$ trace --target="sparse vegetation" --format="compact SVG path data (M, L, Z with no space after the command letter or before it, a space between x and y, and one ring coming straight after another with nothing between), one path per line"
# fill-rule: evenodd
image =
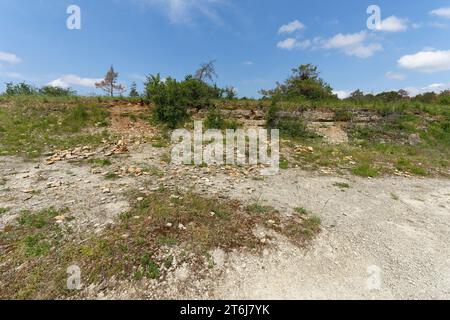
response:
M334 183L333 186L335 186L341 189L349 189L350 187L351 186L347 183Z
M224 119L223 115L219 109L215 108L212 108L208 111L204 124L208 129L222 129L220 130L228 129L232 129L236 130L238 128L238 124L236 120L234 120Z
M94 158L96 159L91 159L88 161L89 163L94 165L95 166L101 167L110 166L112 164L110 160L108 159L100 159Z
M280 117L280 109L277 104L276 100L274 100L268 110L266 116L266 126L271 129L279 129L281 137L288 139L307 139L314 138L318 137L318 135L309 130L303 120L299 118L293 117L290 118L286 117Z
M400 199L398 195L392 192L390 194L392 199L396 201L398 201Z
M227 251L233 248L258 248L263 244L251 231L258 223L288 236L295 243L305 244L315 233L320 231L319 221L314 217L310 217L306 220L284 217L272 208L256 205L245 209L237 202L224 203L215 199L204 198L194 194L174 194L167 190L162 189L145 197L144 201L138 202L130 212L121 215L119 222L99 235L91 236L80 243L64 239L65 230L54 219L69 212L50 209L35 213L23 212L18 226L10 226L0 236L0 245L7 249L0 259L0 279L4 285L0 297L19 298L49 298L62 297L75 294L65 289L67 266L76 263L83 271L83 281L85 285L114 276L119 279L159 279L174 262L173 254L162 258L155 253L160 251L161 247L176 245L186 251L194 253L198 263L203 261L205 253L214 248L221 248ZM19 273L13 271L19 265L24 265Z
M266 206L264 206L258 203L255 203L248 206L247 209L250 213L259 214L266 214L274 211L274 209L270 207Z
M303 216L308 214L308 212L305 208L299 207L295 208L294 211L298 214Z
M116 180L120 178L120 176L116 173L112 172L108 172L104 177L105 179L110 180Z
M378 170L370 165L371 164L362 164L355 168L354 168L352 172L356 175L363 177L368 177L372 178L378 176L379 174Z

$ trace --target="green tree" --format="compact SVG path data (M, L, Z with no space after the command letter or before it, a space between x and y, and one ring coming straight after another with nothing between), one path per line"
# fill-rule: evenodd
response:
M320 78L320 74L317 67L311 64L305 64L293 69L292 70L292 74L283 84L277 83L276 89L268 90L262 90L260 93L265 97L273 98L276 97L286 100L292 100L297 98L316 99L330 98L334 96L332 92L332 88Z
M130 87L129 97L134 98L136 98L140 96L139 92L137 90L137 86L135 82L133 82Z

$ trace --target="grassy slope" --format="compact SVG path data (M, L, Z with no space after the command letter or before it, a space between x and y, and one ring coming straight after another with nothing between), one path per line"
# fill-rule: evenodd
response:
M54 98L48 99L41 97L18 97L0 102L0 155L18 155L30 157L37 157L46 152L56 149L82 145L99 145L108 135L104 129L107 125L108 111L98 104L75 98Z
M283 102L279 104L280 110L304 110L310 108L334 110L336 120L347 121L350 144L335 146L326 144L319 138L313 138L302 126L291 122L284 125L285 137L289 141L284 146L306 145L314 147L314 152L294 154L288 161L306 168L338 167L362 176L371 176L398 171L407 172L414 175L446 175L450 166L450 106L412 102L388 103L361 103L334 100L322 102ZM97 145L109 135L102 127L107 126L108 116L107 106L113 103L139 102L138 100L123 98L119 99L84 97L50 98L40 96L32 97L0 97L0 155L23 155L34 157L53 149L84 145ZM213 103L223 109L249 109L261 108L267 111L271 101L245 100L218 100ZM363 126L352 121L354 113L367 109L381 117L380 121ZM416 145L409 145L408 137L412 134L420 135L420 143ZM290 167L285 160L282 167Z

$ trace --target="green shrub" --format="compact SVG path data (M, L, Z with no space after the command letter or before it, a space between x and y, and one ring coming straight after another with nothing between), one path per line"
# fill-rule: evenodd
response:
M284 119L280 119L278 122L277 127L280 131L280 136L293 139L298 138L316 138L317 134L314 133L309 130L306 125L301 119L291 118Z
M208 128L220 129L224 129L225 127L225 121L222 114L218 108L213 108L208 111L205 121L205 126Z
M64 88L49 86L44 86L39 89L33 86L23 82L16 84L10 82L6 83L6 87L5 94L8 96L21 96L40 95L48 97L67 97L76 95L76 91L69 88Z
M299 118L281 118L279 115L279 108L277 104L276 100L273 100L271 105L268 110L266 116L266 126L270 129L280 129L280 135L285 138L289 138L293 139L298 138L315 138L318 136L309 130L303 120Z
M354 173L354 174L363 177L371 177L371 178L375 177L379 175L379 173L377 169L368 164L362 164L351 171Z
M69 88L66 89L57 87L47 86L45 86L40 89L39 88L39 93L46 96L58 97L65 97L72 96L76 95L76 91L73 90Z
M187 109L190 107L201 108L206 108L211 106L211 100L222 97L222 90L215 85L210 85L201 80L188 75L184 80L180 82L170 77L162 81L158 73L156 76L152 75L148 77L146 84L146 98L155 104L155 115L157 120L167 124L170 128L174 128L185 121L188 117Z
M341 122L347 122L351 121L353 116L352 112L346 109L342 108L335 110L334 121Z
M164 81L162 81L159 74L157 75L148 77L146 84L146 94L149 100L155 104L155 118L159 121L167 124L170 128L174 128L181 123L185 121L188 116L187 111L188 100L180 84L174 79L169 77Z
M450 93L445 93L447 94L442 94L439 99L439 103L443 105L448 105L446 106L450 105Z
M31 85L27 84L24 82L18 84L14 84L11 82L7 83L6 84L6 89L5 94L9 96L31 95L39 93L37 89Z
M224 119L222 112L217 108L213 108L208 111L205 121L205 127L209 129L221 129L223 130L227 129L231 129L236 130L239 126L238 122L236 120L232 119Z
M204 108L211 106L210 100L220 98L223 91L216 86L212 86L201 80L195 78L190 75L187 75L184 81L180 82L180 86L182 91L183 96L186 98L186 102L189 107Z
M270 129L275 128L278 122L278 116L279 108L276 102L277 101L272 101L271 105L268 110L266 116L266 126Z

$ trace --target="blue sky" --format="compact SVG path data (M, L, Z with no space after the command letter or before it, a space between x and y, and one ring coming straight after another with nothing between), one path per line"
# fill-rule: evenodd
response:
M369 1L355 0L337 1L313 0L95 0L0 0L0 90L4 89L4 83L9 81L18 82L23 80L36 85L49 84L72 87L82 93L101 93L92 86L95 80L103 77L111 63L120 74L119 82L129 85L134 80L141 89L144 76L160 72L162 76L170 75L180 79L189 73L193 73L201 62L215 59L218 76L217 84L235 86L240 96L257 97L260 89L272 88L276 81L281 81L289 75L290 69L304 63L318 64L323 78L342 96L358 88L368 92L406 88L412 93L450 88L450 0L436 0L431 1L381 0ZM81 30L70 30L66 27L67 7L73 4L81 8ZM375 30L369 30L366 22L369 16L366 11L371 4L377 4L381 10L381 21Z

